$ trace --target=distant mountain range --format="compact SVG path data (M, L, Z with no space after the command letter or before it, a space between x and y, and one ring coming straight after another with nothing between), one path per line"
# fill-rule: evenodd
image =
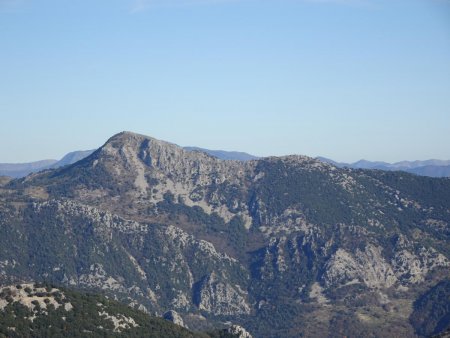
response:
M423 176L438 177L450 177L450 160L438 160L434 159L422 161L404 161L393 163L394 164L378 161L368 161L363 159L353 163L347 163L339 162L323 157L316 157L321 161L332 164L340 168L369 169L374 169L390 171L403 171Z
M27 176L28 174L37 172L48 169L54 169L69 165L79 161L92 154L95 150L86 150L84 151L74 151L67 154L61 159L59 161L52 159L26 163L0 163L0 176L7 176L15 178L19 178ZM225 160L234 160L245 161L257 159L257 157L244 152L216 150L212 150L196 147L184 147L185 150L192 151L197 151L204 152L214 157Z
M33 172L37 172L50 167L58 162L57 160L43 160L29 163L0 163L0 176L8 176L12 177L17 178L23 177Z
M0 163L0 176L7 176L15 178L19 178L24 177L31 173L38 172L47 169L54 169L68 165L72 164L88 156L94 152L94 150L87 150L85 151L77 151L71 152L65 155L62 159L58 160L50 159L27 163Z
M450 160L438 160L434 159L421 161L403 161L394 163L390 163L379 161L368 161L363 159L353 163L338 162L324 157L317 157L316 159L336 166L340 168L367 169L374 169L392 171L403 171L422 176L437 177L450 177ZM69 165L79 161L92 154L95 150L86 150L84 151L74 151L67 154L59 161L54 159L37 161L28 163L0 163L0 176L7 176L15 178L19 178L24 177L31 173L38 172L47 169L54 169ZM186 151L197 151L206 153L211 156L224 160L231 160L246 161L259 159L259 157L244 152L217 150L212 150L193 146L183 147Z

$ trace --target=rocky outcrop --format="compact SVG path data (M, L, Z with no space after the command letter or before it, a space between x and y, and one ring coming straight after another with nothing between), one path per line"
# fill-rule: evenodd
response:
M201 310L218 315L230 315L249 314L251 311L250 306L247 302L243 293L240 289L233 287L225 282L220 280L216 274L214 273L206 276L194 287L194 302L198 307Z
M416 255L412 249L409 250L405 248L397 251L392 261L392 263L395 273L404 285L412 284L416 284L424 281L425 278L430 271L438 267L450 267L450 261L443 255L439 253L433 248L426 249L425 247L421 247Z
M71 302L67 301L64 292L56 288L45 287L30 283L23 284L19 284L1 287L0 288L0 313L8 304L19 303L35 313L43 309L45 310L51 306L55 309L61 307L67 312L73 309ZM33 317L27 318L32 322Z
M244 328L238 325L233 325L226 329L226 333L227 332L233 335L238 338L253 338L251 334Z
M416 284L422 282L429 271L438 267L449 267L449 262L447 258L432 248L426 249L422 247L416 251L415 250L412 243L403 237L403 245L397 245L397 249L390 263L383 257L381 247L370 245L366 246L365 251L357 250L354 255L343 249L338 249L332 256L325 266L323 277L323 281L327 287L338 286L359 283L363 283L370 288L388 288L399 283L403 285Z
M388 288L392 286L396 283L397 279L391 267L382 255L382 248L371 244L368 244L363 251L359 250L356 251L355 255L360 271L360 276L366 285L371 288Z
M163 318L177 325L187 328L187 326L185 326L183 319L177 312L173 310L169 310L163 314Z
M323 279L326 287L338 286L353 283L361 283L362 281L361 270L353 256L350 253L343 249L338 249L326 264Z
M247 175L254 165L252 162L232 161L221 160L201 152L190 152L176 145L145 136L127 132L123 132L111 138L91 159L92 166L101 166L113 177L120 177L128 182L128 193L135 198L145 198L154 203L162 201L166 193L172 194L176 200L182 200L187 206L199 206L208 214L215 212L227 221L236 215L242 216L247 222L247 227L252 223L245 203L242 199L222 195L224 186L232 186L243 195L241 187Z

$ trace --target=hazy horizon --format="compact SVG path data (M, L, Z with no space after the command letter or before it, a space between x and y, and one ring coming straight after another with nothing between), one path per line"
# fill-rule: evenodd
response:
M350 164L365 160L372 162L384 162L394 164L402 162L421 161L431 160L444 161L448 161L449 159L440 158L414 159L408 159L399 161L391 162L385 161L381 159L373 159L361 158L357 160L349 162L337 160L333 158L328 158L320 155L314 156L307 155L314 158L326 158L329 160L333 160L340 163L350 163ZM260 155L247 152L245 150L235 149L212 149L198 146L194 145L176 145L186 148L198 148L212 151L216 151L235 152L245 153L249 155L260 157L278 156L299 155L305 155L307 154L288 154L270 155L260 156ZM102 146L95 147L91 149L79 149L71 150L59 157L44 158L33 161L15 162L2 162L0 159L0 163L5 164L21 164L44 161L59 161L65 156L72 152L85 151L94 151ZM165 141L170 142L170 140L162 140ZM145 135L150 137L153 135Z
M341 162L354 162L360 160L395 162L406 160L450 159L450 2L435 0L200 0L180 0L162 1L130 0L65 2L53 0L0 0L0 143L0 163L22 163L52 158L57 159L72 151L98 148L115 133L128 130L185 146L245 152L259 156L301 154L313 157L322 156Z

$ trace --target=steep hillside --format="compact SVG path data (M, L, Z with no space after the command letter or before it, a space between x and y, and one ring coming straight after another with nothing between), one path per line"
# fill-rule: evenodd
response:
M447 327L450 331L450 278L439 283L418 298L414 305L414 310L411 315L410 320L415 329L418 334L426 336L434 335L444 331Z
M0 337L91 337L116 337L195 338L238 338L237 334L232 334L233 328L212 331L208 333L194 332L163 319L154 317L99 295L58 288L48 285L27 283L0 287Z
M305 156L272 157L248 161L224 161L200 152L191 152L172 144L141 135L125 132L114 136L91 155L71 166L41 173L7 183L0 189L0 243L4 248L0 253L0 278L5 281L26 278L102 290L132 304L160 314L172 309L177 311L188 326L194 328L230 321L245 326L255 337L337 336L412 337L423 332L410 318L414 310L414 302L450 274L450 180L416 176L402 172L340 168Z

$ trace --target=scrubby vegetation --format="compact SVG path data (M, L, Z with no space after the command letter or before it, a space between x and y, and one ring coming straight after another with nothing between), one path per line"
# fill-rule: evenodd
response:
M414 303L414 310L410 317L410 321L415 329L417 334L421 336L426 336L435 335L450 328L450 280L445 280L436 285L424 294Z
M33 309L18 302L10 301L0 313L0 337L32 337L36 338L53 337L123 337L188 338L192 337L205 338L228 338L233 336L224 331L219 330L207 333L193 332L160 318L152 317L140 311L131 308L97 294L80 292L63 288L56 291L41 294L42 297L53 296L61 306L47 305L45 309L40 307L37 300L32 301ZM7 288L0 296L0 300L10 297ZM40 284L35 286L52 290L53 286L46 284ZM38 296L32 290L28 287L31 296ZM70 304L70 307L65 307L64 304ZM118 321L115 325L114 320Z

